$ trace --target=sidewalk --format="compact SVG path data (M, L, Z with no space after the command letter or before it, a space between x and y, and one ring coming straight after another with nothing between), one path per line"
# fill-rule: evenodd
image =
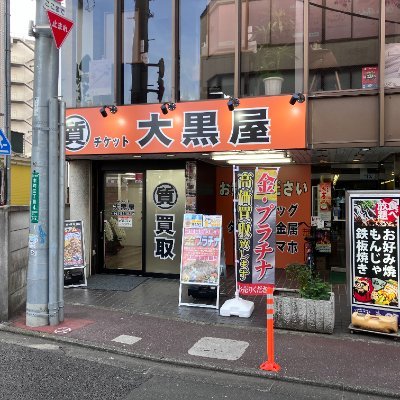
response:
M78 344L149 359L229 372L239 374L270 377L276 379L304 382L370 394L374 396L384 395L400 398L400 384L398 378L400 351L400 344L391 338L377 335L351 334L347 328L350 320L350 311L344 306L346 289L345 284L333 285L337 298L337 318L334 335L325 335L275 330L275 361L283 368L277 374L260 370L259 365L266 360L265 299L255 297L255 309L251 318L221 317L215 309L178 306L178 292L179 282L174 280L150 278L131 291L92 290L85 288L70 288L65 290L65 321L57 327L27 328L24 324L26 317L22 315L9 323L1 325L0 329L31 335L42 335L60 341L71 341ZM225 293L221 303L232 297L234 293Z

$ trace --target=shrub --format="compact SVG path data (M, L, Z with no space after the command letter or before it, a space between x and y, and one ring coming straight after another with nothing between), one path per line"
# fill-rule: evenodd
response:
M299 286L299 290L301 297L310 299L323 300L329 300L330 296L331 286L330 284L322 280L317 274L313 274L308 266L304 264L298 264L294 263L287 266L286 271L288 278L297 281Z

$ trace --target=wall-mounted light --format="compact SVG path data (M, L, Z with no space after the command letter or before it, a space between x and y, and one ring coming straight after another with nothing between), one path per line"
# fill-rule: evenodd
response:
M170 102L164 102L160 107L162 112L164 115L168 114L169 111L174 111L176 108L176 103Z
M229 111L233 111L236 107L240 105L240 102L238 98L233 97L229 97L227 104Z
M289 102L291 105L295 105L297 103L295 102L302 103L305 101L305 97L304 94L300 93L294 93L289 101Z
M106 109L110 109L108 110L113 114L115 114L118 110L117 106L113 105L104 105L106 106L102 106L99 111L102 116L104 118L108 116Z

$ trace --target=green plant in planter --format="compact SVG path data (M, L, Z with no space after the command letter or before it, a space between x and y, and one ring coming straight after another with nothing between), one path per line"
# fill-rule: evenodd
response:
M281 35L285 30L292 29L294 25L294 21L287 17L285 9L278 9L273 12L270 18L269 22L264 25L256 26L254 29L254 35L258 38L258 42L255 59L256 66L255 70L261 71L261 78L274 77L282 77L282 67L285 66L291 65L291 61L295 58L293 43L284 43L275 45L269 44L272 34Z
M294 263L287 266L286 271L287 277L296 281L299 286L299 290L301 297L310 299L319 300L329 300L330 296L331 289L331 285L323 280L317 275L312 273L308 266L304 264Z

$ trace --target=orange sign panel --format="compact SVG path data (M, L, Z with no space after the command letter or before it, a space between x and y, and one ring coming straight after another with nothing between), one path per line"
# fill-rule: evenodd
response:
M305 263L305 255L306 244L305 237L310 235L311 205L311 165L305 165L285 166L280 166L278 177L278 196L276 214L276 268L283 268L292 263ZM217 214L222 215L226 262L228 266L234 264L233 215L233 207L232 168L224 167L218 167L216 173L217 197L216 202Z
M227 108L227 99L177 103L176 109L165 114L161 113L160 104L154 104L119 106L117 113L108 113L107 117L103 118L98 108L67 109L66 132L66 154L70 156L77 155L120 154L210 152L240 150L277 149L306 148L305 131L306 103L297 104L293 106L289 104L290 96L240 98L240 105L231 111Z

